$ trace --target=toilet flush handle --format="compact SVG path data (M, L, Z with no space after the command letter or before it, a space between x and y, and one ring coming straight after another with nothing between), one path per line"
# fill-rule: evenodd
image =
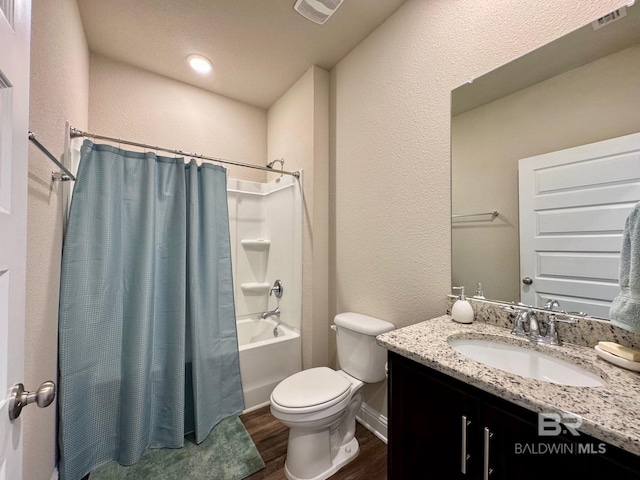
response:
M334 324L330 326L331 330L333 330L335 333L337 330L337 328L335 324Z

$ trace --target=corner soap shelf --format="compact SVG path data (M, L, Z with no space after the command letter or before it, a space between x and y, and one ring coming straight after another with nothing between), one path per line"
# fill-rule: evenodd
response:
M242 283L240 286L244 294L244 295L251 296L263 295L267 293L270 289L270 283L264 283L252 282L250 283Z
M256 254L265 261L267 257L270 246L270 240L261 238L257 238L255 239L242 239L240 242L243 248L247 251L265 252ZM267 294L270 291L271 285L265 282L248 282L239 284L244 296L259 296Z
M241 245L247 250L265 250L269 249L270 245L270 240L264 239L258 238L260 239L241 239Z

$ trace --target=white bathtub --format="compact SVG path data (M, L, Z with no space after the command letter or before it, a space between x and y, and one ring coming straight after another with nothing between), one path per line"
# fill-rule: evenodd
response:
M245 412L261 407L269 403L270 395L275 386L283 379L301 370L301 341L299 333L270 319L263 320L250 318L237 321L240 363L243 390L245 402ZM278 336L274 338L273 331L277 325Z

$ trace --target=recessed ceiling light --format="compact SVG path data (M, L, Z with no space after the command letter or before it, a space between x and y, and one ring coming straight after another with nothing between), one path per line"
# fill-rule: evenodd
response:
M208 59L201 55L194 54L188 56L187 60L192 69L201 74L205 74L209 73L212 69L212 64Z

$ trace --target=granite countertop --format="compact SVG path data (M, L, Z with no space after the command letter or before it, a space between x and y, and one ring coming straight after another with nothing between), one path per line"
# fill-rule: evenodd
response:
M377 343L391 351L485 391L535 412L570 413L580 415L583 421L579 430L636 455L640 455L640 374L617 367L600 358L592 348L565 343L561 346L535 345L528 340L510 335L510 330L485 323L461 324L454 322L449 315L445 315L377 336ZM565 386L523 377L481 364L464 356L449 346L446 339L452 336L463 338L486 338L490 336L495 340L537 350L571 362L601 377L606 385L599 387L581 387Z

